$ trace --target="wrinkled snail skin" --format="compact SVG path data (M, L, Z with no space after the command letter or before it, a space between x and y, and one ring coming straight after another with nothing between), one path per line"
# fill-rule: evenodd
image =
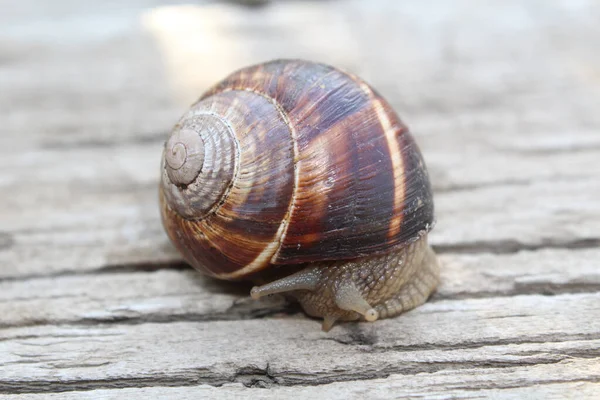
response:
M398 314L425 302L438 284L437 260L427 242L427 233L432 229L434 220L432 191L423 158L411 134L384 99L360 79L330 66L299 60L279 60L245 68L233 73L204 94L177 123L165 145L161 170L160 201L163 224L171 240L190 264L206 274L223 279L262 279L275 274L279 279L251 290L253 298L283 291L296 297L308 314L324 318L323 329L328 330L338 320L366 319L370 321Z

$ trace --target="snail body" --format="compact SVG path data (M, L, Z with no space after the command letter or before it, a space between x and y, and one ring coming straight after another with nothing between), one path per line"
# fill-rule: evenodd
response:
M173 129L165 146L161 168L160 201L163 224L171 240L189 263L202 272L221 279L249 279L268 283L253 288L251 294L255 298L274 293L284 292L296 298L310 316L324 317L323 330L329 330L337 320L376 319L395 315L424 303L439 282L436 257L427 243L427 235L434 223L432 190L423 158L412 136L385 100L360 79L327 65L297 60L278 60L245 68L235 72L206 92L184 115Z

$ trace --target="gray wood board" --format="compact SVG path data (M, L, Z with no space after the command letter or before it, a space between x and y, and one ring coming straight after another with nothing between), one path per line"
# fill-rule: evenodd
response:
M592 1L383 1L276 2L257 8L211 2L186 5L150 0L138 0L121 4L24 1L0 1L0 262L0 396L26 398L226 398L347 397L506 398L599 398L600 386L600 201L600 52L600 6ZM256 303L247 297L248 286L213 281L186 268L161 229L156 196L160 150L166 134L181 113L203 90L232 70L251 63L286 56L326 61L361 75L387 97L413 131L428 163L434 187L438 222L430 241L441 255L443 284L428 304L401 317L369 324L342 324L325 334L317 323L277 296Z

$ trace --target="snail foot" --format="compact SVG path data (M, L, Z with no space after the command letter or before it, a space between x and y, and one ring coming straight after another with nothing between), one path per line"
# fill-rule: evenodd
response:
M334 299L336 304L340 309L348 311L354 311L362 315L366 321L373 322L379 318L379 314L364 298L352 281L344 281L339 284L335 291Z
M439 284L439 267L436 256L431 248L427 247L424 252L423 258L419 266L403 285L392 297L381 303L375 306L381 318L389 318L410 310L426 302Z
M331 330L338 318L337 316L325 316L323 320L322 327L322 331L327 332Z
M343 260L315 263L305 266L302 270L260 286L255 286L251 291L252 298L256 299L269 294L285 292L298 300L305 312L310 316L323 318L322 330L327 331L338 321L366 320L370 322L400 314L424 303L439 284L439 268L435 254L424 238L410 245L386 254L354 260Z

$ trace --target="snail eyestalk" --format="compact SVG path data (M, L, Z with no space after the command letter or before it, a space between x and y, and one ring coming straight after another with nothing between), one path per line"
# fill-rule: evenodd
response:
M316 268L309 268L291 275L269 283L261 286L256 286L251 289L251 297L255 300L267 295L278 293L288 292L298 290L315 290L320 279L321 275L320 270Z
M364 316L366 321L372 322L378 319L379 315L377 311L365 300L352 281L344 282L339 286L335 292L335 302L339 308L343 310L354 311Z

